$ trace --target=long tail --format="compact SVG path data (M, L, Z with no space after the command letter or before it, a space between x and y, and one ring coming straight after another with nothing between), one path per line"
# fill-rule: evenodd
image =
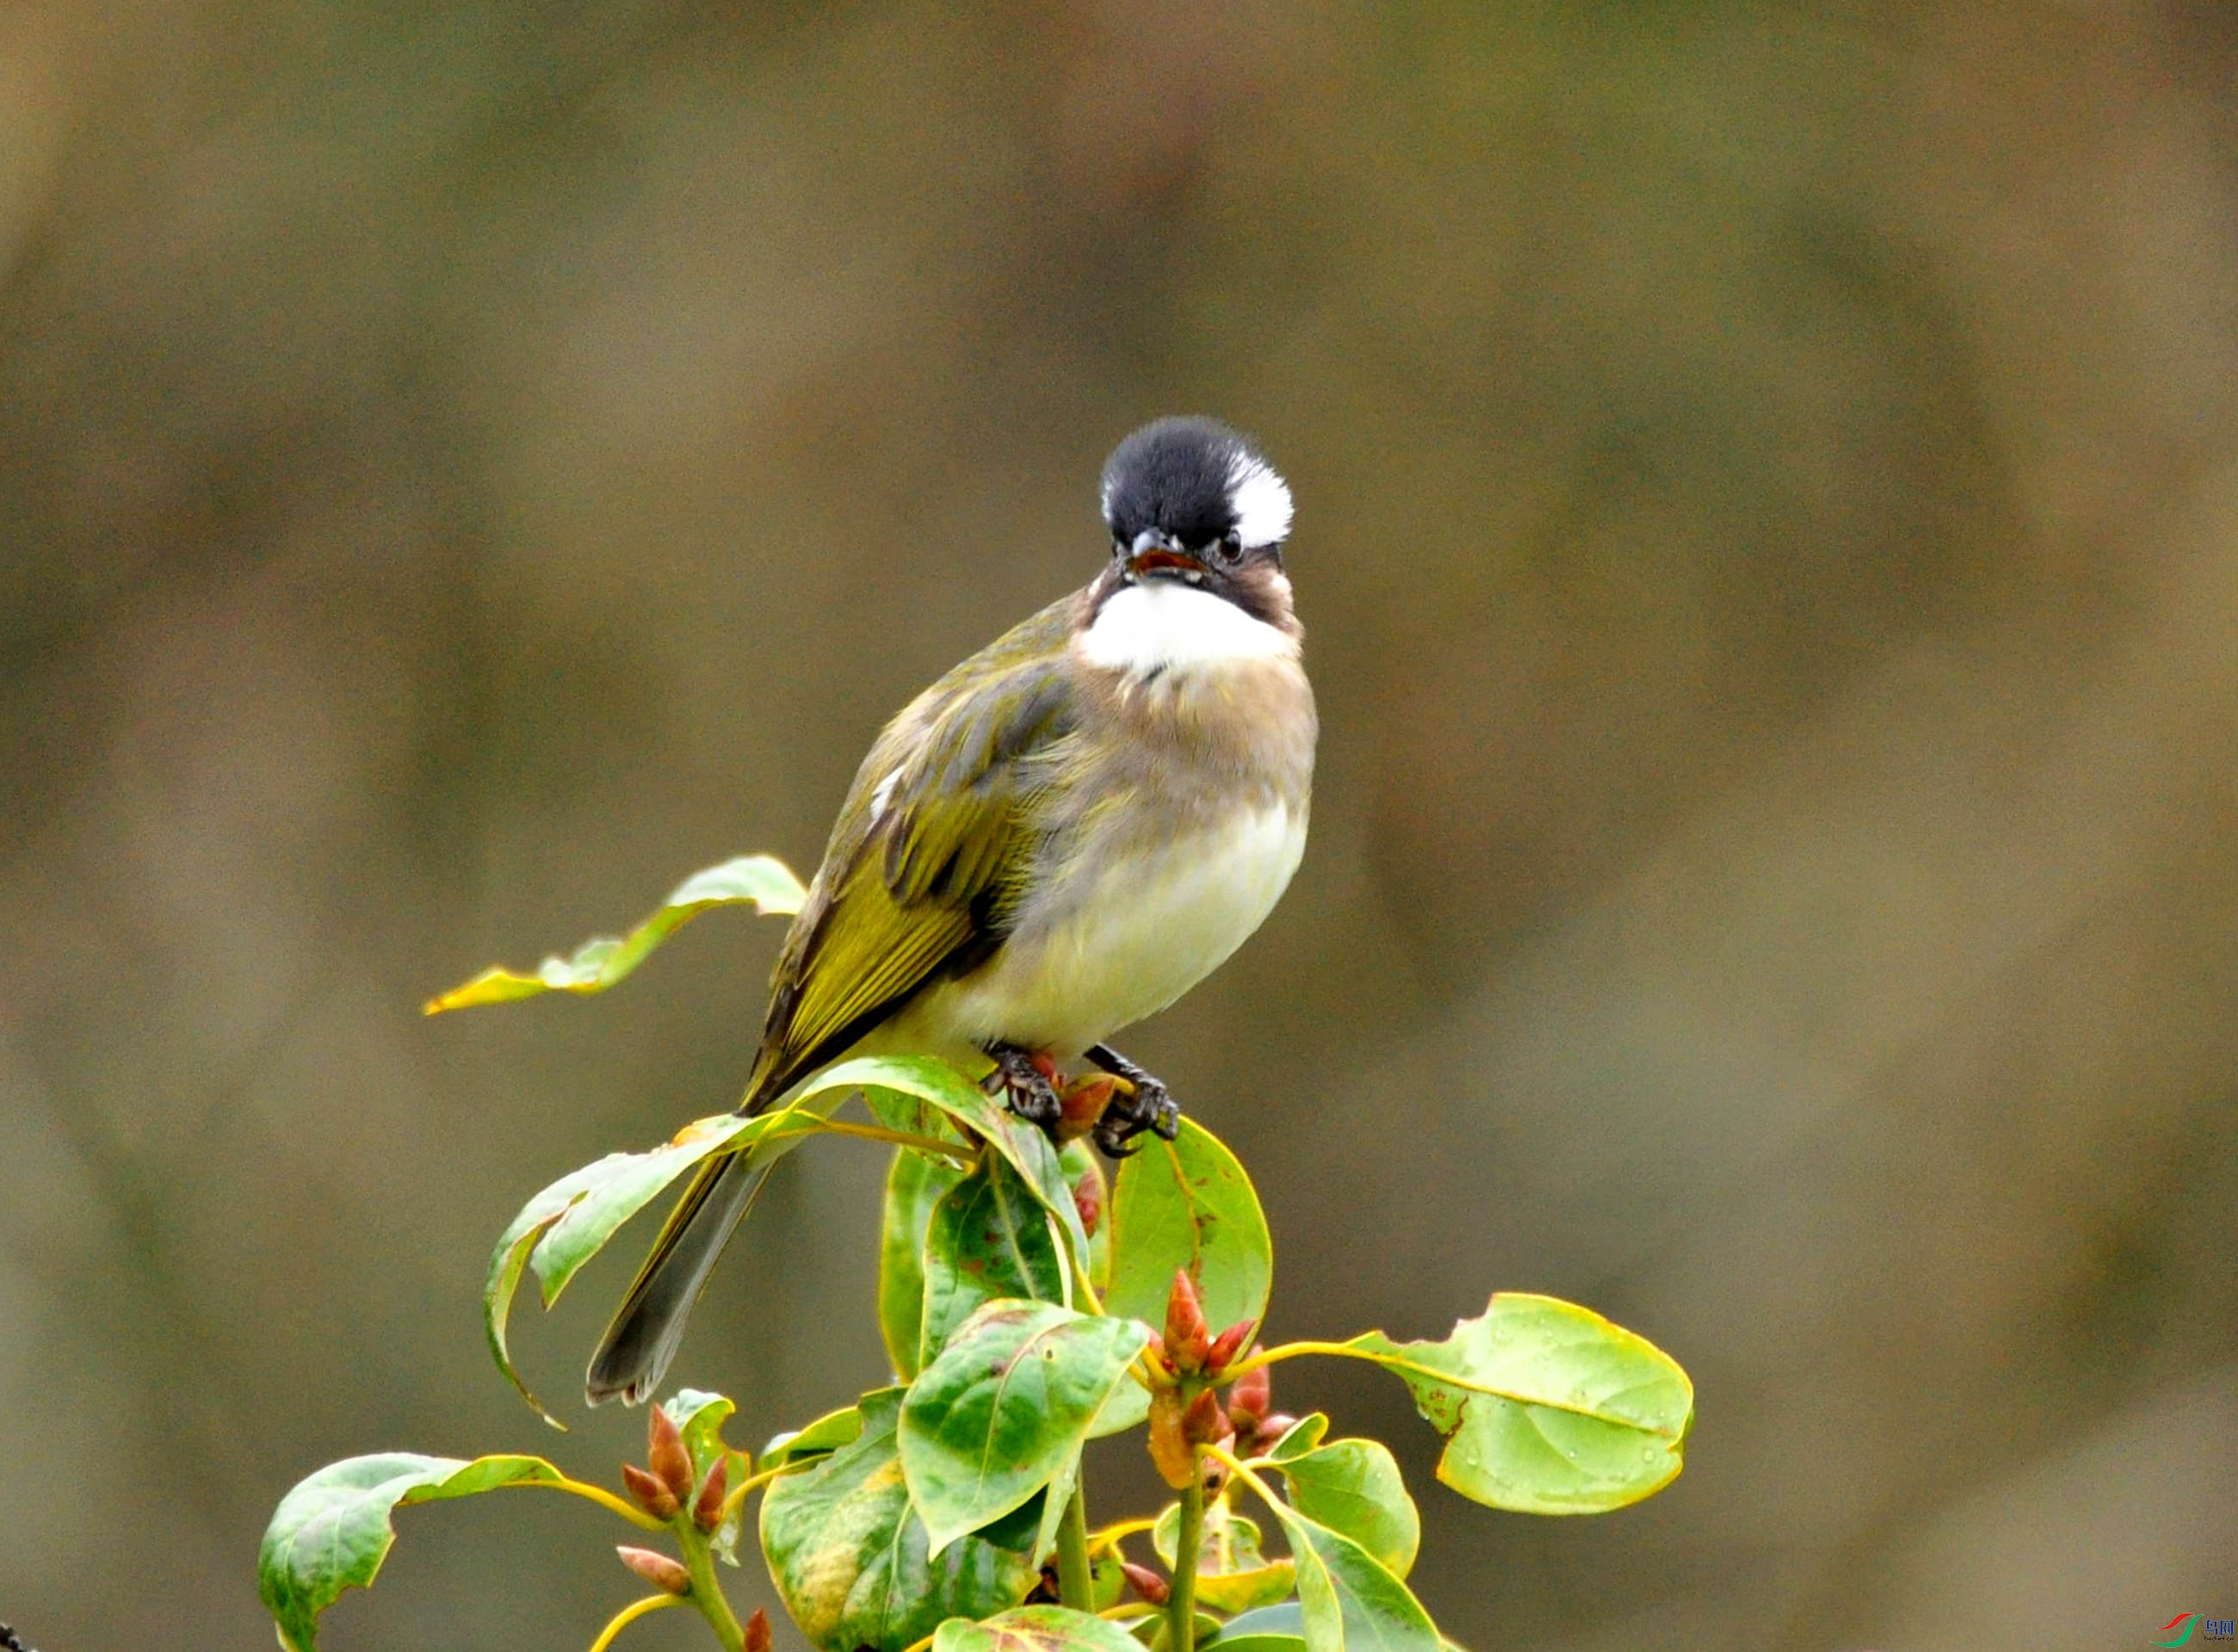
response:
M744 1154L728 1154L705 1161L675 1205L592 1359L586 1377L586 1397L593 1406L618 1396L632 1405L653 1394L677 1350L692 1310L727 1240L744 1217L766 1180L770 1167L749 1168Z

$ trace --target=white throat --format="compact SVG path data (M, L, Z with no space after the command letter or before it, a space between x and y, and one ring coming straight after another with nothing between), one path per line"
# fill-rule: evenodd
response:
M1076 645L1089 663L1139 675L1248 660L1296 657L1296 640L1219 596L1169 580L1152 580L1121 589L1108 598Z

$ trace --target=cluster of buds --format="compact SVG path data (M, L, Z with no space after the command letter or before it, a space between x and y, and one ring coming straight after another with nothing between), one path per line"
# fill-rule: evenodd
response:
M1200 1475L1196 1448L1226 1443L1243 1430L1231 1407L1222 1407L1215 1390L1228 1368L1236 1363L1256 1330L1256 1320L1243 1319L1215 1336L1205 1318L1195 1284L1185 1270L1178 1271L1169 1294L1163 1334L1152 1336L1149 1348L1154 1383L1149 1416L1149 1450L1162 1478L1175 1489L1186 1488ZM1262 1370L1237 1380L1239 1389L1258 1378L1247 1416L1254 1440L1262 1430L1268 1391Z
M728 1457L718 1454L703 1479L698 1476L676 1423L663 1406L655 1404L649 1410L647 1468L625 1463L620 1472L632 1498L652 1517L672 1525L685 1519L701 1534L712 1534L721 1523L727 1489ZM673 1595L688 1593L690 1575L679 1562L656 1551L624 1545L616 1549L625 1565L641 1577Z
M1271 1410L1271 1367L1261 1366L1237 1378L1228 1390L1227 1415L1240 1444L1248 1455L1263 1451L1296 1424L1296 1417ZM1260 1350L1255 1344L1250 1351L1255 1355Z
M1255 1319L1241 1320L1214 1337L1206 1320L1196 1286L1186 1270L1178 1270L1169 1294L1163 1334L1151 1337L1149 1348L1153 1361L1166 1377L1179 1381L1202 1378L1216 1382L1235 1361L1257 1327Z

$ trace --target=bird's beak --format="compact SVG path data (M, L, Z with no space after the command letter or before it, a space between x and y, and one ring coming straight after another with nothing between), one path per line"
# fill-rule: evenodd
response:
M1186 575L1192 573L1202 574L1204 567L1199 559L1184 552L1163 548L1155 548L1136 553L1129 558L1126 564L1129 574L1137 579L1161 573Z
M1170 536L1156 529L1146 529L1137 534L1126 561L1126 571L1131 578L1138 579L1160 574L1202 577L1205 567L1200 559L1182 549Z

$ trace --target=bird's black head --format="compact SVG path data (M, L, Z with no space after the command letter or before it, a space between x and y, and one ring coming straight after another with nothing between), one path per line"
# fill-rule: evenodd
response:
M1202 417L1168 417L1141 428L1118 444L1103 469L1102 512L1113 538L1113 558L1099 587L1099 600L1119 589L1148 582L1176 581L1222 598L1258 619L1287 629L1294 629L1281 549L1292 520L1292 498L1286 482L1243 436L1217 421Z
M1281 477L1240 434L1216 421L1201 417L1168 417L1141 428L1118 444L1103 469L1102 507L1116 549L1124 555L1154 548L1202 554L1215 553L1225 541L1231 552L1274 550L1288 536L1292 512L1289 491Z

